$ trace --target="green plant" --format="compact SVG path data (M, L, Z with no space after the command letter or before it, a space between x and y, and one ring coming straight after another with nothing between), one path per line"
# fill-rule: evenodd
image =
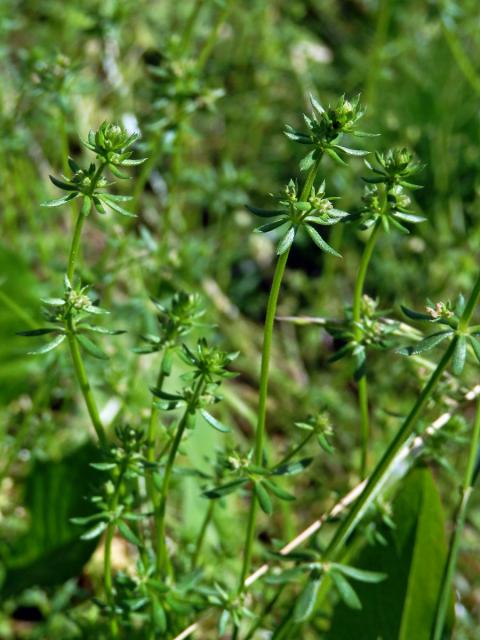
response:
M476 310L479 286L476 262L479 142L476 111L478 41L473 0L443 3L440 8L388 1L341 7L333 3L251 1L248 13L229 0L192 0L179 4L120 1L67 3L59 13L56 0L46 0L19 13L15 0L0 8L2 239L0 243L0 455L0 633L2 637L140 640L231 637L248 640L268 634L274 638L407 638L476 637L474 543L479 531L475 487L479 421L472 411L480 350ZM76 134L95 119L107 120L80 145ZM324 105L311 96L308 116L299 113L299 99L314 89ZM283 185L281 190L264 201L265 185ZM47 174L62 197L47 194ZM253 234L251 213L262 221ZM278 122L292 122L281 137Z

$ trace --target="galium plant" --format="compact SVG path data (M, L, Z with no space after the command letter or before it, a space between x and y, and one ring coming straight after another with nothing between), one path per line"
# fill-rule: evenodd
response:
M28 338L50 336L51 340L30 353L47 353L66 343L69 347L75 374L100 446L91 465L103 477L90 496L91 514L72 518L84 541L102 538L103 585L94 600L103 625L99 637L114 639L132 637L185 639L197 625L193 618L212 609L217 613L217 634L248 640L273 617L273 639L291 638L314 619L326 597L358 611L363 603L354 583L380 583L388 575L356 566L355 552L366 544L388 544L378 523L394 529L386 486L398 456L421 427L421 417L449 368L456 379L463 374L469 350L480 360L479 328L472 320L480 294L480 276L467 300L459 296L456 305L429 302L424 313L403 308L408 320L440 324L443 328L396 353L415 356L449 343L438 363L430 363L431 375L382 456L368 476L370 447L370 404L367 385L370 351L384 352L398 346L399 337L421 335L386 313L365 291L368 269L380 232L409 232L406 226L425 220L414 212L409 192L419 187L410 180L423 167L403 148L375 154L376 163L365 161L370 173L360 207L351 214L337 207L338 196L329 196L320 166L325 155L343 166L349 157L363 158L370 152L345 146L343 137L370 137L357 126L364 113L358 98L342 99L325 109L312 97L312 116L306 116L307 133L287 127L287 138L312 148L300 164L300 176L290 180L269 209L248 205L249 212L267 221L255 231L273 235L276 243L275 269L269 293L263 329L258 396L253 441L234 442L231 426L217 416L215 407L222 399L222 388L234 393L232 365L238 354L207 340L204 307L198 294L181 291L153 298L157 331L140 334L134 353L156 361L156 376L148 382L152 398L147 415L107 427L102 420L83 356L108 359L107 352L98 345L98 337L126 333L95 322L108 313L99 306L92 286L82 283L79 267L83 226L94 210L101 215L108 210L129 217L136 215L123 206L133 197L117 193L116 179L127 179L126 169L144 163L134 153L138 135L106 121L83 144L96 158L85 168L69 157L70 176L51 177L52 183L66 194L43 204L47 207L71 206L76 217L61 298L43 298L45 326L20 332ZM294 478L307 475L318 454L334 457L338 425L334 431L328 411L316 409L293 423L299 431L278 461L273 458L267 414L272 348L277 307L289 257L300 233L326 254L341 257L325 237L330 227L341 223L368 233L353 289L353 299L341 320L327 320L322 324L342 346L329 360L352 356L360 419L362 486L340 520L331 521L333 536L325 543L315 540L305 551L289 549L270 553L276 564L263 583L266 595L259 604L247 594L257 542L259 509L270 519L300 498ZM235 502L248 502L241 563L220 577L203 557L218 502L232 514ZM459 540L475 475L474 463L480 424L477 414L449 557L437 595L435 639L442 637ZM178 542L172 516L178 480L187 474L201 479L202 493L196 497L208 505L191 549ZM199 425L211 428L222 440L209 472L198 470L185 454L187 442ZM119 537L133 550L135 561L127 570L114 570L113 546ZM353 552L346 544L353 539Z

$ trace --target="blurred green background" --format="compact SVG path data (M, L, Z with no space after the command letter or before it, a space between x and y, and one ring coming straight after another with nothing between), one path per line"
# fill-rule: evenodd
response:
M85 420L66 353L38 360L26 357L25 341L14 333L37 325L41 296L56 295L61 287L72 220L69 209L41 209L39 203L56 194L47 177L65 171L65 153L82 158L80 139L107 118L143 132L139 152L149 157L146 170L138 166L134 180L123 188L135 194L136 221L96 216L85 233L83 281L92 284L117 325L130 332L108 343L109 366L88 363L109 417L142 423L153 375L151 362L130 352L153 322L148 295L163 296L179 287L204 292L210 320L229 349L240 350L240 377L228 386L224 411L233 414L239 442L248 442L255 405L261 325L273 269L274 239L251 234L255 222L243 207L248 201L261 206L297 172L302 150L282 134L285 122L300 127L310 91L324 104L360 93L367 110L363 129L383 134L367 143L371 149L408 146L427 165L418 180L425 188L415 193L417 209L428 219L409 236L382 235L367 279L367 292L398 318L400 302L419 309L427 297L444 300L468 291L478 268L480 172L480 24L478 0L271 0L172 2L165 0L3 0L0 4L0 336L0 535L5 558L11 558L29 524L23 505L32 468L46 460L60 461L86 440ZM275 444L282 448L294 421L320 406L328 408L337 427L335 459L319 462L316 477L305 486L295 515L284 518L284 533L294 533L320 513L333 492L347 490L358 467L356 401L349 364L326 365L333 344L316 326L298 327L281 322L276 337L269 426ZM337 317L349 302L364 237L357 231L338 225L328 241L345 256L341 262L307 245L293 248L279 314ZM375 455L382 451L401 414L407 410L425 373L399 357L382 353L371 361ZM3 606L0 637L54 637L53 619L71 597L64 591L19 591ZM479 498L474 497L460 565L459 589L464 607L456 638L476 638L480 621L480 576L478 561ZM343 210L359 208L365 166L354 159L346 169L325 161L323 166L329 194L340 195ZM451 514L465 444L449 444L450 471L434 460L446 511ZM195 481L186 480L181 515L186 539L200 519ZM188 442L194 462L200 466L216 444L201 432ZM41 611L42 631L11 619L23 602ZM478 381L474 368L467 373L465 385ZM440 394L430 416L435 417L444 397ZM202 69L190 64L201 57Z

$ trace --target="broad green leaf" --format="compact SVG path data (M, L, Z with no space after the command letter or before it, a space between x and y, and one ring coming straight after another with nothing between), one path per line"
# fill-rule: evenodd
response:
M90 462L98 457L98 450L90 443L76 450L61 461L35 462L29 475L25 480L23 504L28 512L30 521L28 530L8 547L5 545L2 550L2 563L5 569L5 579L0 592L4 598L36 585L44 587L62 583L66 580L79 574L95 548L98 540L86 541L81 540L82 528L72 522L72 518L88 518L95 515L93 505L84 498L100 481L99 473L90 466Z
M0 404L7 402L23 393L33 393L36 384L34 372L44 372L45 360L25 357L25 350L32 347L32 343L27 342L23 337L16 337L17 332L22 330L34 330L38 325L38 297L47 293L34 277L32 268L20 257L19 252L8 249L0 242L0 334L2 338L0 342Z
M377 584L360 581L354 586L362 605L362 611L353 611L341 602L335 608L330 629L326 636L326 640L370 640L378 638L401 640L430 640L436 609L436 605L446 559L447 547L445 536L445 522L439 495L431 471L425 467L413 471L405 478L393 504L393 514L394 528L381 527L380 531L388 545L365 546L356 559L351 560L359 569L388 575L385 580Z

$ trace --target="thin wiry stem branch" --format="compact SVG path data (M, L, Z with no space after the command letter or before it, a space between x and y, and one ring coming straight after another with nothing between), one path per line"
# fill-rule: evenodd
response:
M389 477L394 476L394 482L399 479L396 473L398 469L403 476L408 467L405 463L409 461L413 462L422 452L426 442L445 427L463 403L470 403L480 396L480 385L476 385L465 394L461 402L451 400L451 409L443 413L425 429L421 435L411 437L397 454L390 467ZM333 506L329 511L313 522L293 539L278 551L282 555L287 555L315 535L327 521L339 517L355 500L361 493L369 479L367 478L354 487ZM245 589L249 588L272 568L270 563L265 563L246 578L244 585ZM200 628L203 620L199 620L182 631L174 640L183 640L191 635Z

